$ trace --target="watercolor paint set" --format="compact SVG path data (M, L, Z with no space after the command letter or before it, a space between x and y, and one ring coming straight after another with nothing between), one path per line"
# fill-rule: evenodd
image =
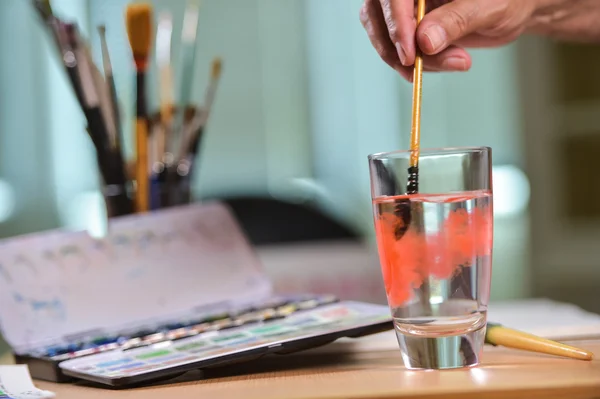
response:
M342 337L356 337L392 329L391 315L387 306L351 301L341 301L333 296L304 293L277 296L254 251L229 209L221 202L190 205L113 219L105 237L94 238L84 231L54 230L0 240L0 324L4 338L10 345L18 363L27 364L33 378L59 382L68 382L80 379L115 387L128 387L176 376L183 372L250 360L272 353L283 354L319 346Z

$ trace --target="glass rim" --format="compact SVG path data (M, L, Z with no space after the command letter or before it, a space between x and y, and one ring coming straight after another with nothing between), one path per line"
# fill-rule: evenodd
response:
M477 147L473 146L467 146L463 147L449 147L427 148L420 148L420 158L425 157L438 155L461 154L465 154L481 152L491 152L492 148L488 146L481 146ZM410 155L412 151L410 150L396 150L392 151L375 153L368 155L368 161L392 158L401 155Z

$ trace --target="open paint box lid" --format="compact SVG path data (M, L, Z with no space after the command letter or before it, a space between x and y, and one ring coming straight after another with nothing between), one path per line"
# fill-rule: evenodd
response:
M273 293L271 283L261 268L257 258L230 211L221 203L215 202L181 207L111 220L109 235L101 239L91 238L87 232L57 230L16 237L0 241L0 324L4 337L17 354L26 354L42 347L63 344L81 338L117 333L192 317L265 299Z

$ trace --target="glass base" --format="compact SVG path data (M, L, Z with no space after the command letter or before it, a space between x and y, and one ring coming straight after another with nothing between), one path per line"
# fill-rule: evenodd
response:
M482 328L460 335L429 337L403 334L396 329L396 333L405 367L414 370L430 370L451 369L469 367L475 366L479 364L485 341L485 334L486 330L485 325Z

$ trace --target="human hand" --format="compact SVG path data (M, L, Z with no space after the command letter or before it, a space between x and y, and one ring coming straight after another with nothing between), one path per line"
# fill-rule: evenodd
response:
M465 47L496 47L510 43L520 36L526 29L532 17L539 9L551 7L552 2L557 3L561 0L426 0L427 12L416 30L415 6L416 0L365 0L360 13L360 18L373 46L384 61L398 72L407 80L412 81L412 66L415 60L417 43L422 52L425 71L466 71L470 69L472 61Z

